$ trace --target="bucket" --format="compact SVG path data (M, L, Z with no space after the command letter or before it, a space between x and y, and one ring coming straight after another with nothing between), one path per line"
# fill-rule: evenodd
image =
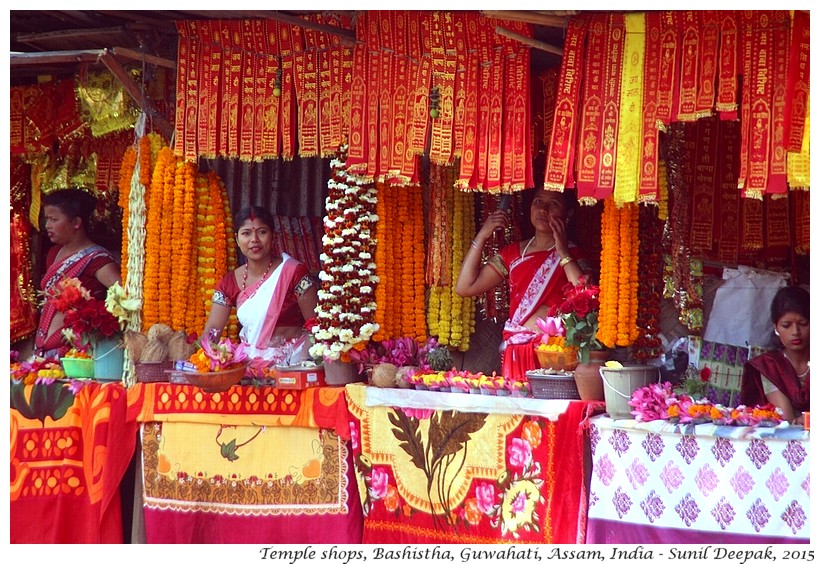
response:
M115 381L121 381L123 376L124 350L119 339L102 339L95 344L94 349L94 376L96 380Z
M328 386L343 386L349 383L365 381L366 376L364 373L359 374L357 365L352 363L343 362L339 360L324 359L324 366L325 384Z
M633 392L638 389L660 381L660 373L657 367L638 365L616 368L601 367L600 372L604 387L604 394L607 412L611 419L632 419L631 408L628 404Z

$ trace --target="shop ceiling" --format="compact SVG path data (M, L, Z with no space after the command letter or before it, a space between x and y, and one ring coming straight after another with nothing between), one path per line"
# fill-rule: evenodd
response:
M11 63L10 72L10 86L32 84L46 76L56 79L72 77L82 64L105 65L110 69L137 61L174 68L176 59L177 33L175 20L242 19L270 19L308 27L312 25L299 17L316 11L68 11L38 11L10 10ZM564 33L568 19L578 11L481 11L487 16L503 19L525 21L533 25L534 37L527 42L532 48L532 67L535 72L560 64ZM330 28L348 42L355 42L355 31ZM333 11L329 14L348 15L355 22L355 11ZM497 29L503 34L505 29Z

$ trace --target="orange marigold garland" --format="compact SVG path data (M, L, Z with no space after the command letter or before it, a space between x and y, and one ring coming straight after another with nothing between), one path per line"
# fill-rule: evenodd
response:
M168 273L163 271L162 259L169 255L168 249L162 246L162 225L164 218L169 218L171 214L162 212L167 210L165 200L167 169L175 167L175 158L171 149L166 146L160 150L153 172L151 186L147 199L145 265L144 270L143 293L143 330L147 330L151 326L161 320L160 303L160 286L167 286L168 278ZM160 284L161 279L164 283Z
M199 328L188 328L188 296L191 290L190 275L192 260L194 225L196 218L194 202L196 193L195 189L196 165L190 162L178 162L176 168L173 215L173 232L176 236L172 240L171 248L174 264L171 279L171 327L175 330L188 330L195 331Z
M336 360L345 357L352 348L363 346L379 328L374 322L375 302L375 286L379 281L374 260L375 242L372 236L379 218L376 214L377 204L376 190L373 182L345 170L346 146L342 146L338 158L331 160L331 177L328 182L327 213L324 219L323 251L319 257L323 267L319 274L321 283L317 313L317 325L312 329L315 343L310 350L312 356Z
M374 315L374 323L380 328L372 336L372 341L380 341L385 340L384 333L381 329L387 326L388 320L387 304L392 302L387 297L388 281L393 279L388 270L389 263L388 258L393 249L388 249L386 242L388 238L387 234L391 215L388 212L388 199L385 195L386 185L376 183L377 198L376 213L378 217L375 227L375 244L374 260L379 281L375 286L375 291L374 295L377 306Z
M608 198L604 202L601 231L602 240L600 286L599 303L600 301L598 338L604 345L610 348L615 346L617 334L618 305L618 267L619 263L618 240L618 227L620 216L613 198Z

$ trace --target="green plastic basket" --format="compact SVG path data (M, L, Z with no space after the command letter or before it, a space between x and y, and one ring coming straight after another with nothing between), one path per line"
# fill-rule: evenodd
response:
M63 357L61 361L66 376L72 378L92 378L94 375L94 360L89 358L85 358Z

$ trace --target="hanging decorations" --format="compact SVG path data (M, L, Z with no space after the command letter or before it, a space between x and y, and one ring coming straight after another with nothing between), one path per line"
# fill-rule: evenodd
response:
M81 75L76 86L76 93L80 101L83 118L90 126L93 136L99 137L111 132L133 128L140 111L130 102L121 83L109 71L95 72L86 69ZM132 71L133 75L139 71Z
M607 347L632 345L638 337L637 321L638 279L638 206L634 203L628 203L618 207L614 200L608 198L604 203L604 212L602 218L602 234L600 304L598 339Z
M430 179L431 203L429 224L431 231L428 241L427 260L427 282L430 287L427 311L429 334L438 338L438 342L466 352L475 326L475 298L464 298L455 293L454 288L460 268L470 244L470 239L467 235L475 232L475 225L473 204L474 199L471 194L455 189L455 168L431 165Z
M662 238L664 222L658 217L658 207L651 205L641 205L638 213L639 247L638 266L640 274L637 294L641 299L637 301L638 309L636 326L638 331L638 336L632 346L632 356L641 363L657 358L662 351L659 326L661 299L663 292L663 275Z
M315 343L310 350L312 356L336 360L345 357L352 348L363 349L367 342L380 327L374 320L376 306L374 290L379 281L374 260L376 245L372 235L380 220L376 212L376 190L373 184L360 176L352 174L345 168L347 146L341 146L338 157L331 161L331 177L328 183L327 214L324 220L323 252L320 256L322 270L319 274L321 285L318 293L317 324L312 330Z

